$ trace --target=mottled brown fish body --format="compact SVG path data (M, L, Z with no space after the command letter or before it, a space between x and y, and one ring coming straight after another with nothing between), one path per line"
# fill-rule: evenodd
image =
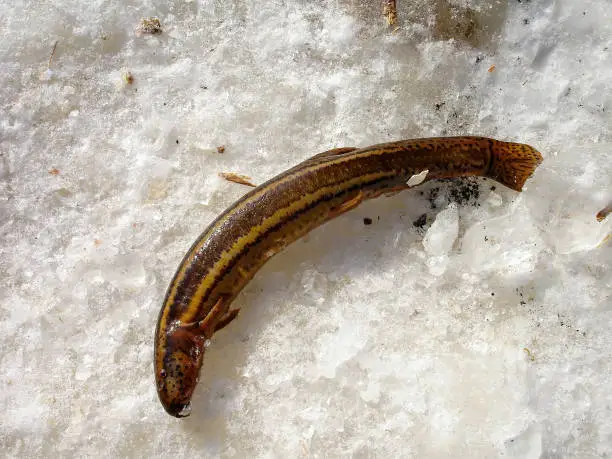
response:
M433 179L472 176L487 176L517 191L521 190L524 183L542 160L540 153L526 145L478 137L457 137L407 140L377 145L361 149L349 148L336 149L316 155L252 190L223 213L200 235L182 261L169 287L159 316L155 339L155 372L159 398L167 412L180 418L189 414L190 400L197 382L206 344L215 332L229 323L237 313L229 309L231 302L267 260L291 243L327 221L355 207L367 199L409 188L407 182L417 174L425 175L424 182Z

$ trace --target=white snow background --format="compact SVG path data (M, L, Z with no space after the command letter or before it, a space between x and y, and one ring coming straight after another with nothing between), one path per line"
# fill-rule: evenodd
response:
M612 217L598 223L594 215L612 200L612 21L610 0L398 0L399 28L387 27L379 0L260 1L4 0L0 1L0 409L0 454L4 457L412 457L594 458L612 456L612 243ZM546 159L520 194L485 180L476 180L478 195L462 200L462 184L436 183L369 202L312 233L269 262L233 304L243 309L235 323L216 335L207 352L190 417L180 421L167 415L156 398L152 364L154 328L165 290L184 252L209 222L249 188L220 179L218 172L245 173L258 184L309 156L334 147L359 146L406 138L466 133L532 144ZM134 34L141 17L160 18L164 33L155 36Z

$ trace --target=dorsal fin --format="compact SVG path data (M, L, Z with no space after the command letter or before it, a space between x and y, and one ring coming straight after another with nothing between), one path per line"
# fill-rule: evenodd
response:
M340 147L342 148L337 148L326 151L313 156L303 162L311 162L317 161L323 158L340 155L343 154L348 153L357 149L356 147Z
M306 165L317 163L323 160L323 159L351 152L358 149L355 147L344 147L332 149L318 154L317 154L309 158L298 164L289 170L290 171L304 167Z

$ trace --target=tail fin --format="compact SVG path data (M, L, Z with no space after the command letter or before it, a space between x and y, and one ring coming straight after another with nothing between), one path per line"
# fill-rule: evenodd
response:
M490 167L486 176L516 191L521 191L525 182L533 173L537 167L543 160L542 155L536 150L528 145L516 143L496 141L492 146L492 154Z

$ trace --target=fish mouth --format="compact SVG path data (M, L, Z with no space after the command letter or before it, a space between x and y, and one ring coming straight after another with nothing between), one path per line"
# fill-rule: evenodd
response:
M186 403L173 403L167 406L165 406L167 413L177 418L181 418L188 417L191 413L191 401Z

